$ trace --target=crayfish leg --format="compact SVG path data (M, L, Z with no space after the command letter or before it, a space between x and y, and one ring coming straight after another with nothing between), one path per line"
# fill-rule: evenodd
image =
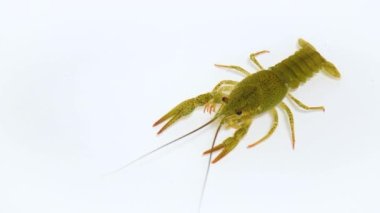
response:
M288 117L289 122L291 131L291 135L292 149L295 149L295 138L294 123L294 119L293 114L289 107L283 102L281 102L280 105L281 108L284 109Z
M271 111L271 112L273 119L272 125L270 129L267 133L267 134L257 141L247 146L247 148L251 148L263 142L271 136L275 131L278 125L278 114L275 108L274 107Z

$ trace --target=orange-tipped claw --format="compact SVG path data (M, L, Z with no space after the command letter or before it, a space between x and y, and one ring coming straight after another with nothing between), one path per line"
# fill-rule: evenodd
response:
M177 117L177 115L174 115L173 117L174 112L172 111L170 111L170 112L166 114L153 124L153 128L154 127L162 123L170 118L171 118L157 133L157 135L161 133L166 129L173 123L174 123L175 120L173 119Z
M169 118L167 117L169 116L164 116L162 117L153 124L153 128L154 127L160 124Z
M208 150L203 153L205 156L205 154L209 154L215 151L217 151L221 149L223 149L212 161L213 164L216 163L228 154L232 149L226 149L224 144L219 144L219 145L214 147L214 148Z
M216 146L211 149L207 150L203 153L204 155L209 154L213 152L221 149L224 148L224 144L223 143Z
M219 155L217 155L217 157L213 160L212 161L213 164L216 163L227 155L231 150L223 149L222 152L219 153Z
M161 133L174 123L176 121L177 121L180 116L177 115L173 116L158 132L157 131L157 135L161 134Z
M161 133L177 121L182 117L187 115L191 113L195 108L195 103L194 99L188 99L179 104L175 107L153 124L153 128L154 127L168 120L164 126L159 130L157 134L159 134Z
M232 137L231 137L229 138L228 138L220 144L204 152L203 154L209 154L215 151L222 150L216 157L212 162L213 163L215 163L222 159L224 157L235 148L239 141Z
M166 120L170 120L158 131L157 135L161 133L181 118L193 112L196 107L203 105L211 100L212 96L210 93L206 93L198 96L197 97L188 99L180 103L157 121L153 124L153 127L158 125L166 121Z

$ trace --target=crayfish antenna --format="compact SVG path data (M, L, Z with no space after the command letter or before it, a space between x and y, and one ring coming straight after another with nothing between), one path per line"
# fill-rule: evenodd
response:
M216 120L219 116L215 116L215 117L206 123L195 129L165 144L151 151L144 154L121 167L115 170L105 174L105 176L108 175L113 174L122 170L141 160L158 151L180 140L202 129L210 124Z
M212 160L212 152L210 152L209 159L208 158L208 163L204 180L202 188L201 197L200 197L198 209L199 211L200 212L203 199L205 191L208 178L211 164ZM216 131L212 144L211 149L213 149L214 148L217 137L222 125L223 125L223 120L219 125Z

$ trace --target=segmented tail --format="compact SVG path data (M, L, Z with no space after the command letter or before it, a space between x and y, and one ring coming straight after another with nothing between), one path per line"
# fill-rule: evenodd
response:
M340 74L336 67L332 63L328 61L309 43L302 39L299 39L298 42L300 49L292 55L287 58L269 69L275 73L278 77L292 89L296 89L300 84L305 82L314 75L313 74L322 70L332 77L339 78Z

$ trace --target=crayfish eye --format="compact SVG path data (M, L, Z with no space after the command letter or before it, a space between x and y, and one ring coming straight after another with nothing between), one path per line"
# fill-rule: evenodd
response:
M224 97L226 96L222 97L222 101L225 103L229 102L228 101L228 97Z
M242 113L242 110L236 110L236 114L239 115L243 114Z

